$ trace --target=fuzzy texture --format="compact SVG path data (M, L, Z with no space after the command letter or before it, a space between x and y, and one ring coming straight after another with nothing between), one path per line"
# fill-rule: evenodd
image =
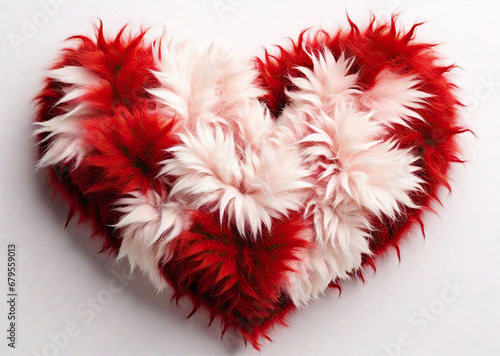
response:
M187 294L193 302L194 311L201 306L207 307L210 312L211 321L217 316L221 317L222 331L226 330L229 326L235 326L240 333L256 347L260 336L265 336L271 320L278 314L287 309L287 297L282 287L287 281L287 276L293 269L293 262L300 260L301 254L310 246L303 236L308 229L302 218L294 218L274 221L270 231L266 231L255 241L249 241L243 237L233 225L227 226L221 225L218 215L199 212L191 212L192 226L172 241L172 258L162 262L160 266L174 289L174 298L177 300Z
M301 164L300 155L290 149L283 148L277 149L263 144L260 150L253 150L245 145L237 144L232 134L224 135L222 129L216 125L215 129L199 124L195 134L180 135L182 144L171 148L174 158L163 162L165 166L161 173L179 177L171 190L171 196L175 199L180 195L182 199L190 199L192 208L199 209L204 207L218 211L221 221L225 218L234 224L243 238L256 239L262 232L262 228L271 229L272 219L286 216L288 212L298 210L301 206L301 191L311 186L306 180L308 172Z
M163 111L167 116L175 116L191 127L199 121L212 121L224 123L234 120L234 116L239 117L238 113L246 106L266 92L254 84L259 73L252 68L252 63L236 59L216 45L212 45L206 50L199 50L189 41L179 41L172 38L164 38L152 48L158 71L152 71L162 86L149 90L160 104Z
M266 51L264 57L256 59L261 75L258 82L269 92L262 99L279 122L288 110L289 94L297 90L294 78L307 78L302 68L314 69L314 55L328 51L340 62L344 58L352 58L347 75L356 75L356 88L361 91L359 106L365 110L376 110L372 117L386 127L380 139L397 142L399 148L408 150L418 158L416 166L420 169L414 173L422 180L420 188L409 195L415 207L400 207L400 214L396 220L388 216L373 217L371 221L370 255L363 256L363 265L376 269L375 259L393 247L400 257L399 244L413 226L420 225L423 231L422 214L427 211L433 211L432 204L439 201L438 195L441 187L450 189L448 176L451 162L460 162L457 135L469 131L460 124L457 109L460 105L454 94L455 86L445 76L454 66L438 66L439 57L433 49L433 44L419 43L414 40L416 28L422 24L413 25L408 31L399 28L394 16L388 24L375 25L375 17L363 31L349 20L349 29L330 34L325 31L303 32L289 48L279 46L276 54ZM355 271L363 279L362 268ZM337 281L331 286L338 287Z
M118 259L128 258L131 268L131 273L137 267L148 276L159 293L167 286L167 282L162 276L158 266L159 262L166 259L171 254L169 244L171 240L189 227L191 223L188 215L184 213L184 205L168 200L166 193L160 194L150 189L144 194L135 191L117 201L118 206L115 210L122 214L120 220L114 227L121 231L122 243L118 255Z
M409 93L400 95L399 107L386 97L391 97L392 93L383 82L382 88L375 86L370 94L378 104L377 109L369 107L363 100L364 94L358 83L359 74L351 71L353 59L347 60L343 53L336 60L328 50L308 54L313 68L297 67L298 72L303 76L290 78L295 90L287 92L288 104L279 119L277 129L283 133L279 136L285 142L296 141L305 164L310 170L315 183L306 200L306 213L313 221L319 250L303 266L308 272L298 274L296 283L290 286L295 304L302 305L321 294L329 283L338 279L346 279L348 275L361 267L363 256L370 256L369 242L372 219L386 216L395 221L404 207L417 208L410 195L421 188L422 181L415 173L419 170L416 165L417 157L408 149L400 149L396 141L382 139L388 123L375 119L391 116L376 114L380 112L399 112L403 124L412 113L410 107L418 105L430 95L412 91L414 82L410 81ZM337 255L323 261L320 257L333 252L324 244L332 244ZM406 83L406 79L392 74L391 79L396 83ZM300 294L300 284L305 285Z
M114 129L102 125L101 120L108 121L108 125L113 119L126 116L131 120L133 111L146 116L151 115L148 109L152 103L146 90L158 84L151 72L155 67L154 60L149 47L144 40L145 30L136 35L125 34L125 27L112 39L105 38L102 24L96 28L95 38L84 36L74 36L69 39L72 45L67 47L49 71L43 89L36 99L39 107L34 133L38 142L39 168L48 168L49 182L54 188L54 194L59 194L70 204L68 222L77 214L81 223L90 223L93 229L93 236L99 237L102 242L102 252L115 253L119 250L121 243L119 232L112 227L120 217L113 207L126 185L121 187L115 187L101 179L108 174L98 166L105 166L104 161L113 160L112 155L117 153L120 142L127 143L132 151L135 145L144 145L148 142L134 141L124 137L118 137L115 143L111 142L110 151L98 153L103 147L93 147L85 127L101 127L101 135ZM131 176L120 176L119 172L111 173L119 182L124 183L131 181ZM101 157L102 163L86 164L90 155ZM130 172L130 167L122 166L123 172ZM163 156L165 152L158 152L154 154ZM133 159L128 164L133 165Z
M38 143L38 168L47 169L54 190L70 203L68 221L77 213L81 222L88 222L102 242L102 250L129 261L132 269L143 270L159 291L169 287L175 301L187 296L193 303L193 313L202 308L208 310L211 322L218 317L223 331L232 327L257 349L275 323L284 323L287 313L323 295L331 287L338 288L354 276L364 277L362 272L390 248L396 249L413 225L422 223L422 215L437 200L440 187L450 188L448 175L451 162L460 162L457 135L465 131L457 117L458 102L446 74L452 67L440 67L432 45L414 42L416 24L408 32L397 28L395 17L389 23L375 26L375 19L362 31L349 20L350 28L333 33L306 31L288 46L279 46L252 61L236 58L213 44L201 51L191 43L165 36L148 42L144 30L133 36L123 28L115 38L105 38L102 26L96 27L96 37L76 36L70 39L75 45L64 50L56 64L47 72L45 87L37 98L39 109L34 130Z

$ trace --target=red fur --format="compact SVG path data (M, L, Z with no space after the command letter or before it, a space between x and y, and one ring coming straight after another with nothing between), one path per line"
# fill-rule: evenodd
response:
M60 195L70 206L68 221L77 213L80 222L89 222L93 229L93 235L101 238L103 252L116 253L120 246L120 239L116 231L110 227L118 221L119 215L112 209L118 196L127 186L126 182L131 182L130 186L145 188L154 173L148 172L144 178L137 170L125 169L124 164L125 158L116 153L122 143L130 143L131 138L113 136L114 142L108 141L107 152L97 158L99 150L104 150L104 141L97 142L99 135L113 130L111 125L106 129L104 122L100 125L96 122L103 119L109 126L111 118L130 116L134 113L139 113L139 122L144 122L152 131L147 133L141 132L142 137L157 138L159 134L168 133L171 128L159 123L154 127L154 121L158 117L145 115L146 108L152 106L146 89L159 85L150 70L156 69L149 44L144 41L145 30L134 36L124 34L126 27L122 29L114 39L105 39L103 32L102 22L96 29L96 39L84 36L75 36L68 39L77 44L64 49L57 63L50 69L56 69L68 66L81 66L93 72L98 78L97 83L88 94L73 101L89 103L100 116L86 123L89 134L94 135L93 142L95 149L89 162L85 158L80 167L73 170L71 162L48 169L50 185L54 186L54 193ZM65 113L56 103L64 96L63 88L67 85L47 78L44 88L36 98L39 110L35 121L42 122ZM155 148L161 149L169 145L170 135L159 142L155 142L147 156L158 160L163 153L153 152ZM51 143L51 139L41 142L45 136L40 134L38 154L40 158ZM122 183L117 187L111 187L110 181L100 180L106 175L115 177L114 182ZM103 171L101 166L112 161L114 164ZM121 173L135 175L117 178L119 168ZM143 159L133 151L133 158L139 162ZM146 143L137 141L136 150ZM130 114L124 114L128 108L134 108ZM151 171L153 162L146 165ZM119 158L115 163L112 158ZM116 169L113 174L111 166Z
M130 110L123 106L118 105L112 115L93 118L85 121L83 125L86 131L85 135L86 139L92 146L93 150L81 165L83 170L94 167L94 182L85 193L98 192L115 192L119 194L125 194L131 191L138 190L146 191L150 189L160 192L170 185L164 176L157 177L160 171L160 163L171 156L165 151L178 141L174 135L175 120L166 121L159 113L151 113L142 105Z
M282 221L274 221L272 232L265 232L255 243L239 236L236 229L220 225L218 216L197 211L192 213L193 226L173 241L171 258L160 266L166 278L174 289L174 299L178 300L184 296L189 296L194 306L193 313L201 307L205 307L210 313L211 322L219 316L223 332L229 327L234 328L258 350L259 346L258 341L260 337L268 338L267 331L275 322L283 322L284 317L293 305L284 292L282 288L287 281L286 276L292 269L291 262L299 260L301 251L309 247L309 243L299 236L306 227L303 219L298 218Z
M126 27L122 28L114 39L106 39L103 33L103 28L102 24L96 28L96 40L83 36L73 36L68 40L80 40L80 45L76 50L70 49L65 50L63 60L59 63L64 66L82 66L97 75L100 79L91 92L80 99L106 112L118 104L131 107L149 98L146 90L160 85L151 71L156 68L150 47L145 41L145 30L134 36L124 36Z

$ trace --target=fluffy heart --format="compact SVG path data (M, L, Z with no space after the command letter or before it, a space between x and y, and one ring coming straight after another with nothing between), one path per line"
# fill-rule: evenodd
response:
M144 32L126 35L123 28L114 39L104 37L102 24L97 27L95 38L75 35L50 70L39 97L35 131L39 145L39 168L47 168L54 190L70 204L68 221L77 213L80 222L89 223L102 243L103 251L128 260L147 274L158 290L171 288L175 300L187 296L193 303L193 313L201 307L221 321L222 332L233 327L256 348L275 322L283 323L287 313L321 296L329 287L340 288L340 283L356 276L363 278L364 267L375 267L375 260L388 249L396 248L413 225L422 224L422 212L429 210L441 187L449 188L449 163L458 161L457 135L465 131L458 118L454 86L445 75L454 66L440 66L432 45L414 41L416 25L408 31L398 29L394 18L387 24L377 25L374 19L363 31L350 21L350 28L333 33L306 31L289 46L279 46L252 60L234 58L214 45L200 52L190 42L164 38L148 41Z

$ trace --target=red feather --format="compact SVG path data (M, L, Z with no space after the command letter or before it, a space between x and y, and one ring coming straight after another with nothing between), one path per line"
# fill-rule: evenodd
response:
M75 215L79 215L79 222L89 222L93 229L93 235L101 238L103 251L114 253L120 248L120 240L117 232L110 226L117 222L119 217L112 207L129 181L131 186L145 188L157 168L152 166L160 160L163 152L155 151L171 145L171 124L153 123L157 116L146 114L146 108L152 107L152 101L146 89L159 85L151 71L156 69L150 47L145 41L145 30L134 36L125 34L125 26L114 39L105 39L102 23L96 29L96 39L83 36L70 37L69 41L77 41L77 45L66 48L52 69L57 69L68 66L81 66L95 74L98 80L93 88L85 95L75 100L74 103L83 102L91 105L95 111L101 113L98 118L90 119L86 124L88 134L97 135L93 138L94 150L90 161L84 160L78 168L74 169L71 162L48 169L50 183L54 188L54 193L63 197L69 204L68 223ZM139 168L145 155L156 160L145 163L146 176L141 177L142 171L138 169L125 169L123 164L126 159L116 153L123 143L130 144L131 137L120 136L116 129L108 142L108 151L97 158L105 143L99 139L103 134L113 132L112 118L129 117L136 114L138 119L135 127L141 136L129 149L133 156L130 160L130 164L136 163ZM65 83L47 79L44 88L36 98L38 105L37 122L47 121L66 112L57 103L64 95ZM156 138L163 133L167 133L166 137L156 143L143 155L137 155L137 149L143 148L145 143L140 140L145 137ZM42 141L46 136L41 134L38 138L39 144L38 154L41 158L53 139ZM115 158L121 158L103 171L102 164L111 162ZM131 176L117 177L118 169ZM113 182L104 180L98 181L105 176L114 178ZM117 182L118 186L113 188L112 184ZM127 114L128 107L133 110ZM154 131L144 132L150 128ZM113 176L112 167L116 169Z
M219 216L198 211L192 213L193 226L171 242L171 258L160 266L166 278L174 289L174 299L178 300L184 296L189 296L194 306L193 313L201 307L205 307L209 311L212 322L216 316L220 318L223 332L229 327L234 328L258 350L260 337L268 338L267 331L275 322L283 322L286 314L294 307L282 288L287 282L287 274L293 270L292 263L299 260L302 252L311 246L301 236L306 226L303 219L297 218L281 221L275 221L271 232L264 232L262 236L255 241L249 241L238 234L237 229L219 225Z

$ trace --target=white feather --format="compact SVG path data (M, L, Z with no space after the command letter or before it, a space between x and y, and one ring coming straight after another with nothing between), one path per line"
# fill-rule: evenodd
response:
M411 75L404 76L393 73L388 70L384 70L377 76L373 88L363 94L360 98L361 106L367 110L375 110L373 118L384 125L391 126L398 124L408 127L408 123L411 119L424 120L416 110L425 107L426 99L433 95L418 89L422 82L416 77Z
M288 277L287 292L296 306L301 307L322 296L328 288L329 284L334 281L348 280L351 273L357 271L361 266L363 255L370 255L367 229L369 224L364 216L348 210L341 212L335 212L329 207L318 207L314 218L315 222L324 226L335 224L335 230L339 237L335 240L340 240L340 245L326 244L317 244L315 248L309 250L302 260L291 266L296 269ZM316 231L310 231L311 239L313 242ZM320 223L315 219L325 219Z
M317 174L314 187L309 191L306 208L306 218L311 219L313 230L311 238L317 245L299 264L299 272L291 275L287 290L296 305L301 306L320 296L332 281L345 279L360 268L363 255L369 255L370 223L372 217L386 215L394 220L403 206L416 207L410 198L411 193L421 188L422 181L417 176L416 157L408 150L398 148L397 142L384 141L385 124L407 122L409 117L419 118L412 111L422 106L428 95L417 90L418 81L413 78L393 78L394 87L389 88L389 80L380 79L369 94L369 101L361 101L366 94L357 87L357 74L348 74L353 60L346 60L343 54L336 60L329 51L317 56L312 55L313 69L299 68L303 76L299 78L290 78L296 88L287 93L290 101L277 122L276 139L283 144L297 142L306 167ZM379 103L383 106L366 105L370 104Z
M121 230L122 243L119 252L118 259L127 257L132 271L137 267L149 276L158 291L163 290L166 286L165 279L161 276L158 265L162 262L166 262L170 256L169 242L183 231L189 227L189 216L184 213L183 204L169 200L154 191L148 191L147 193L131 192L129 197L118 199L116 210L124 214L114 227Z
M257 74L250 61L244 61L235 59L216 45L212 45L205 51L198 51L189 41L177 41L171 38L161 41L163 46L153 48L159 70L154 72L161 84L160 88L151 89L150 93L160 102L163 112L168 116L177 116L186 121L193 121L218 118L231 119L235 110L247 104L249 99L256 99L265 92L255 85ZM161 59L158 54L161 50Z
M65 94L55 105L66 113L55 117L49 120L35 123L37 127L34 131L34 135L42 134L46 134L42 142L51 139L51 142L37 164L37 168L56 165L74 160L73 165L74 168L78 167L84 157L87 153L89 146L85 141L83 137L84 133L80 122L93 113L92 109L84 103L78 103L74 101L87 93L89 88L94 85L99 80L92 72L85 68L73 66L69 66L51 70L47 72L48 77L65 84L64 92Z
M184 200L191 201L194 208L205 206L215 206L219 212L221 220L226 216L235 224L242 236L247 236L250 231L250 237L256 238L260 233L263 225L270 228L272 218L285 216L290 211L295 211L300 208L305 188L311 187L307 179L309 172L303 168L301 159L297 152L289 147L276 148L264 142L260 143L260 149L255 149L243 142L236 142L234 138L238 133L224 133L221 127L198 123L195 133L180 134L182 144L171 149L174 157L164 162L164 167L161 173L179 177L173 185L171 196L181 195Z

